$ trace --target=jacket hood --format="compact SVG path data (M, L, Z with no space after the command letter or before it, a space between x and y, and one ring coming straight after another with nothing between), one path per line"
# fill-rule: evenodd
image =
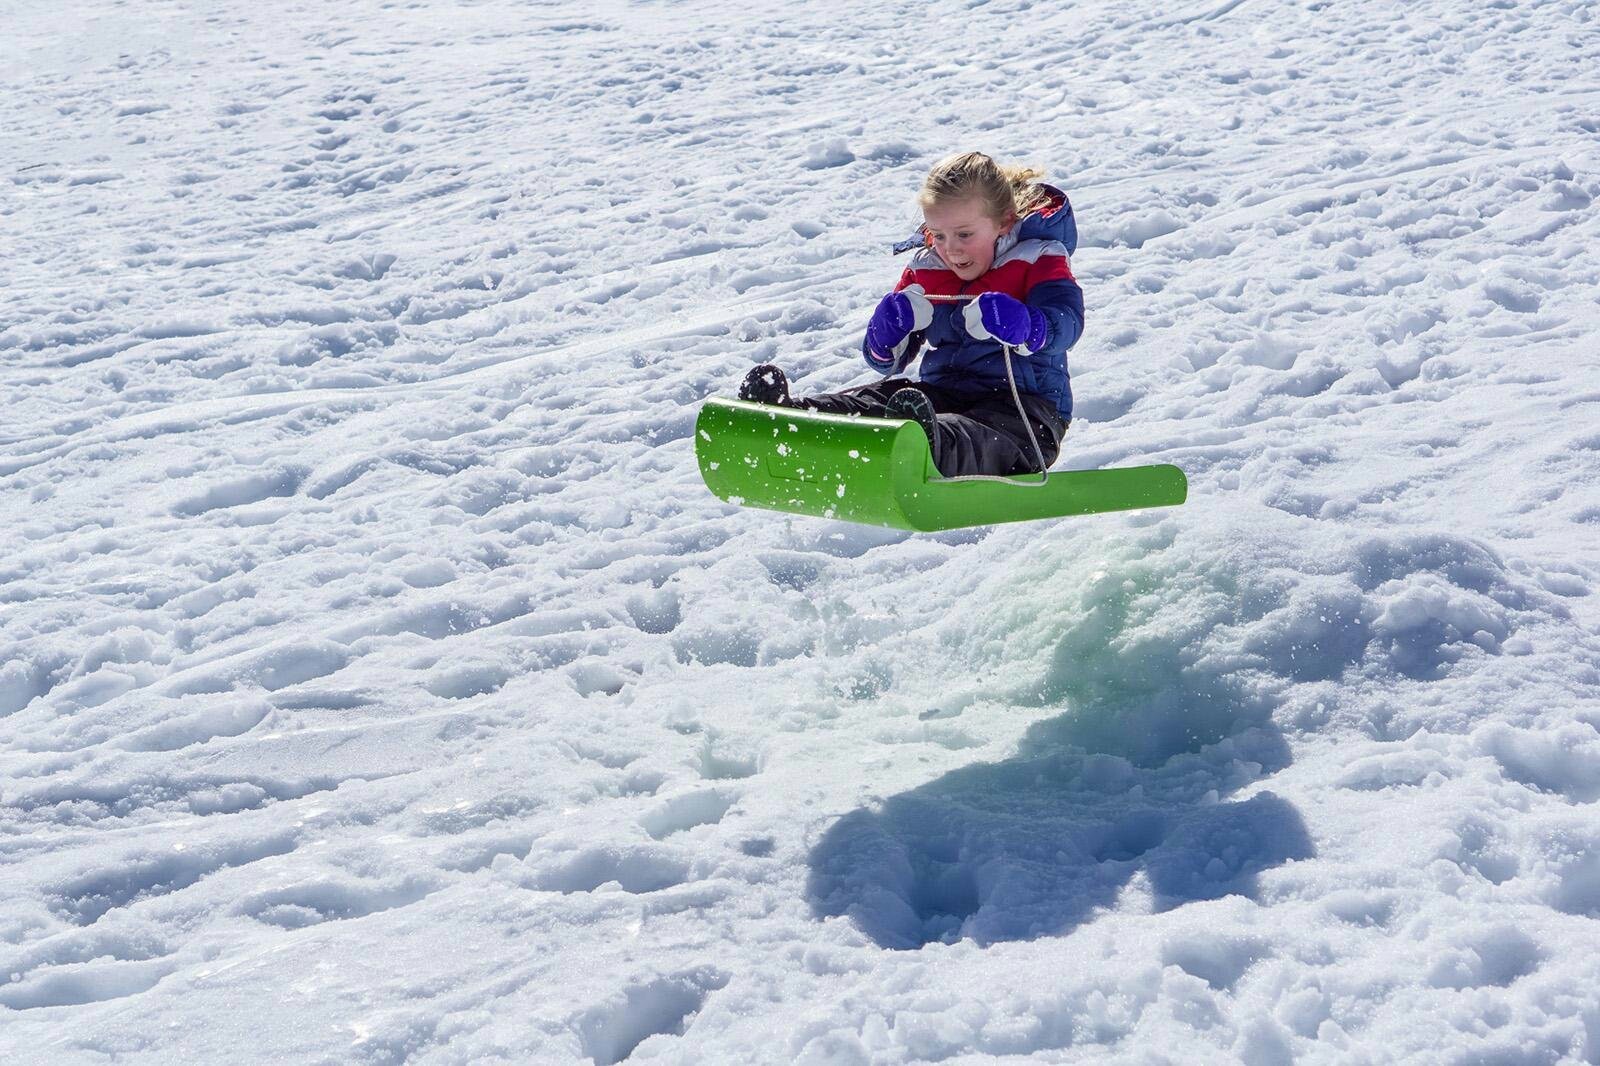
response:
M1039 183L1041 188L1050 195L1050 201L1023 218L1013 231L1019 240L1040 239L1057 241L1065 246L1069 254L1075 253L1077 242L1077 229L1073 211L1066 193L1055 186Z

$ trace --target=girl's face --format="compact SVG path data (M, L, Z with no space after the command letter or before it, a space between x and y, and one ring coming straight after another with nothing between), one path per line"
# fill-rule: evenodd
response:
M986 215L981 199L972 198L933 205L924 210L925 229L932 238L934 249L946 265L963 281L972 281L987 272L993 264L996 240L1016 222L1014 216L998 222Z

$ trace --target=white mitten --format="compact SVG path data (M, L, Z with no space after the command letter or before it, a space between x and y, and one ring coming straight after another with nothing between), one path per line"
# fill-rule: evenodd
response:
M931 324L933 311L932 304L926 297L925 289L921 285L913 284L900 291L909 299L913 313L913 332L925 331Z

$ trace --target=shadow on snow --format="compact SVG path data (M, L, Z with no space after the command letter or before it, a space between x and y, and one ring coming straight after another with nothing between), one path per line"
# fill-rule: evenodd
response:
M846 916L882 947L904 949L969 937L980 945L1066 933L1112 905L1157 912L1234 893L1254 897L1260 871L1314 853L1304 822L1292 804L1265 790L1232 802L1227 797L1289 764L1288 745L1269 723L1271 701L1224 671L1197 670L1178 644L1144 644L1137 665L1100 648L1078 647L1076 638L1101 641L1122 619L1069 634L1038 697L1043 705L1071 705L1074 712L1034 724L1011 759L962 768L913 790L849 814L829 828L811 854L807 893L815 917Z

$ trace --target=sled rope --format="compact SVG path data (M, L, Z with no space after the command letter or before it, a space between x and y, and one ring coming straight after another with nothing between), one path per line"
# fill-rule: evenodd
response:
M1049 480L1049 470L1033 428L1031 420L1021 402L1012 367L1012 358L1026 358L1021 346L1001 345L1006 355L1004 362L1006 376L1013 400L1027 433L1039 466L1040 479L1025 481L1006 476L984 475L963 475L940 478L943 482L979 481L1003 483L1017 487L1036 488L1044 486ZM979 294L930 295L924 297L931 302L960 302L975 299Z

